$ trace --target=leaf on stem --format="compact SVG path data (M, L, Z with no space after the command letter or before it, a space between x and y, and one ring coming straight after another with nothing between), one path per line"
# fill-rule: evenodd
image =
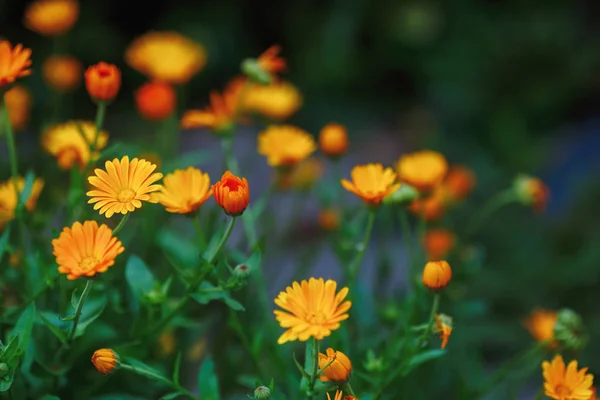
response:
M204 360L200 368L198 375L198 385L200 393L200 397L204 400L219 400L220 398L218 385L218 381L215 372L214 363L211 356L207 356Z

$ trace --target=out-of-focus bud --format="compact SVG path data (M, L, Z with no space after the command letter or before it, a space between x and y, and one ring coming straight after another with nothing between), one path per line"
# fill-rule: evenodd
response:
M445 261L429 261L425 266L422 277L422 281L425 286L430 289L435 290L439 290L445 288L450 281L452 276L452 271L450 265Z
M235 267L233 272L235 277L242 279L246 278L251 274L251 270L249 266L245 264L240 264Z
M554 326L554 336L561 346L568 350L577 351L583 349L586 345L589 339L584 326L582 318L577 313L570 309L563 309L559 311L557 320Z
M525 205L531 206L535 211L540 213L544 212L550 196L550 192L547 186L539 179L526 175L518 175L514 182L513 188L520 202Z
M254 391L254 398L258 400L266 400L270 399L271 395L271 392L269 388L265 386L258 386Z
M399 189L390 195L385 198L382 202L385 204L403 204L410 203L415 200L419 197L419 192L413 187L407 184L402 184Z

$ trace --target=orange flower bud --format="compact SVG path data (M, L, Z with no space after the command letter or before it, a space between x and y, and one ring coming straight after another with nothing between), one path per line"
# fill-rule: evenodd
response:
M324 126L320 132L319 137L319 145L322 152L328 156L333 157L338 157L344 154L348 148L348 137L346 128L343 125L331 123Z
M235 216L241 215L248 206L250 198L250 191L247 179L245 178L241 178L234 175L229 171L226 171L222 176L220 181L213 185L213 194L217 204L223 208L228 215Z
M43 62L42 68L42 72L44 80L48 86L60 92L66 92L74 90L79 84L81 79L81 75L83 67L80 61L74 57L67 55L52 55Z
M85 74L86 88L91 98L97 101L109 101L115 98L119 90L121 83L121 74L119 69L113 64L110 64L103 62L98 63L98 64L91 66L86 70Z
M30 111L32 103L32 97L29 91L24 87L20 85L15 85L5 92L4 97L5 102L8 112L10 123L14 130L23 130L28 124L30 115Z
M352 365L350 359L342 352L333 350L332 348L328 348L325 354L319 352L319 369L325 368L322 375L319 377L321 381L325 382L329 381L338 382L347 382L350 378L352 370Z
M545 211L547 202L548 202L550 196L550 192L547 186L539 179L525 175L519 175L514 182L514 189L521 202L526 205L531 205L535 211L541 213Z
M174 90L168 83L160 82L149 82L140 87L135 94L135 99L137 107L141 115L151 121L160 121L170 116L174 111L176 104L176 95Z
M424 245L427 256L429 260L438 260L441 258L446 256L452 249L456 241L455 235L450 231L446 229L432 229L427 231L424 240Z
M120 360L118 354L111 349L105 348L94 351L91 361L99 372L103 374L109 374L113 372L115 368L119 367Z
M428 222L439 220L444 215L446 208L448 195L444 186L438 186L434 191L425 197L419 198L410 203L408 207L411 212L419 217L422 216Z
M524 322L524 326L531 334L535 340L541 343L553 340L555 336L554 333L554 327L558 319L558 312L553 310L535 309L531 314Z
M443 184L445 187L451 200L456 201L464 199L470 194L474 187L476 182L476 177L473 171L463 166L452 166L450 169L445 179Z
M436 290L442 289L447 286L451 279L452 275L452 271L450 266L447 261L430 261L425 265L422 277L422 281L425 286L431 289Z

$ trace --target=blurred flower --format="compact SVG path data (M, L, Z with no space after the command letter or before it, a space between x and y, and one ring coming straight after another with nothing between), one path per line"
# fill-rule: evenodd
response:
M545 211L550 194L548 187L539 179L525 175L519 175L514 182L513 187L521 203L532 206L535 211L541 213Z
M10 253L9 260L9 264L15 268L19 268L23 259L23 250L21 249L17 249L17 250Z
M271 392L269 388L261 385L261 386L256 387L254 391L254 399L259 400L266 400L270 399L271 395Z
M120 361L119 357L117 353L111 349L105 348L94 351L91 361L95 367L100 373L105 374L109 374L113 372L115 368L119 368Z
M430 261L425 265L422 277L422 281L425 287L433 290L437 290L442 289L446 287L450 281L452 276L452 271L450 265L445 261Z
M89 183L97 189L86 192L90 198L88 204L94 204L94 210L99 210L100 215L105 214L107 219L116 213L126 214L142 207L142 201L153 202L158 202L151 194L160 190L162 185L156 184L162 177L162 173L152 172L156 169L155 165L143 159L133 158L130 163L129 156L125 156L120 160L115 158L111 161L106 161L105 170L95 169L95 176L88 177Z
M443 184L446 189L450 199L453 201L458 201L464 199L470 194L474 187L476 182L476 177L474 172L468 168L458 165L450 167Z
M53 125L46 129L42 136L42 147L49 153L57 158L58 165L63 169L71 169L76 164L81 169L85 167L90 161L95 161L99 155L99 150L105 147L108 141L108 133L105 131L99 131L96 149L93 154L90 151L90 145L94 140L96 133L96 128L94 122L84 121L70 121L65 123Z
M279 81L268 85L251 85L245 94L243 100L244 108L248 111L262 115L273 120L280 121L287 119L296 112L302 104L302 97L298 90L295 86L288 82Z
M286 60L283 58L278 56L281 50L280 46L273 45L256 59L252 58L244 60L242 64L242 70L247 77L252 81L264 85L268 85L275 81L278 73L286 69Z
M598 400L597 396L595 395L597 395L597 391L595 386L592 386L591 390L592 392L592 394L589 399L586 400Z
M435 320L434 333L438 334L442 340L441 349L445 349L453 329L452 318L444 314L435 314Z
M346 127L342 125L334 123L331 123L324 126L321 131L319 137L319 145L322 152L329 157L339 157L346 153L348 146L348 137Z
M427 222L438 220L444 215L446 208L448 196L445 187L441 186L437 186L430 194L423 198L419 198L410 203L408 209L414 214L418 216L422 215Z
M167 83L155 81L157 82L149 82L141 86L135 93L135 100L138 110L143 117L151 121L160 121L170 116L173 112L176 106L176 94L172 86Z
M318 363L319 370L325 368L322 375L318 377L322 382L326 382L330 381L338 383L346 383L350 378L352 370L352 364L349 358L342 352L333 350L332 348L328 348L325 354L319 352Z
M187 350L186 355L186 359L192 362L200 361L206 352L206 343L207 343L205 338L200 338L193 343L191 347Z
M185 84L204 67L206 60L205 48L191 39L174 31L151 31L135 39L128 47L125 54L125 60L132 68L145 75L152 80L162 81L172 84Z
M20 43L13 48L9 42L5 40L0 40L0 94L7 90L10 86L18 78L30 75L31 71L30 67L31 63L31 50L23 47Z
M118 238L113 236L112 231L108 226L103 224L99 226L96 221L86 221L82 224L76 221L71 228L65 226L58 238L52 240L53 252L60 273L67 274L67 279L72 280L82 277L91 277L104 272L115 263L115 258L125 250Z
M447 162L444 156L438 152L427 150L423 150L401 156L398 162L397 167L398 175L400 180L413 186L422 192L431 190L442 182L447 172L448 168Z
M11 178L6 181L0 183L0 229L2 229L6 224L14 219L17 206L17 194L15 190L15 186L14 182ZM28 198L25 202L25 208L30 212L34 210L38 199L44 186L44 181L41 179L35 179L31 188L31 191ZM22 177L17 177L17 188L19 192L22 192L25 186L25 179Z
M279 187L283 189L292 188L303 190L309 190L316 182L320 180L323 175L324 169L324 163L319 159L312 157L297 164L289 171L283 171L280 179L279 180Z
M91 98L96 101L104 102L113 100L117 95L121 85L121 72L115 65L101 62L88 68L85 73L86 88Z
M529 317L525 320L524 325L536 341L541 342L546 342L554 339L554 327L558 318L558 312L551 310L535 309Z
M585 347L589 339L588 335L586 334L584 324L581 316L571 309L565 308L559 310L557 319L554 328L554 336L563 348L573 351L579 351Z
M272 125L258 135L258 153L267 157L267 163L273 167L289 167L294 165L303 160L316 150L316 145L312 135L302 129L289 125Z
M196 168L190 166L184 170L176 170L172 173L165 175L163 180L163 184L157 197L159 202L166 207L166 211L173 213L185 214L194 212L199 209L212 194L209 175Z
M578 362L575 360L571 361L566 368L562 355L557 354L551 362L545 361L542 362L543 376L545 380L544 387L546 396L558 400L588 400L592 394L593 374L587 374L588 368L578 369Z
M341 179L342 186L347 190L353 193L362 199L365 203L373 205L378 205L383 199L392 194L400 188L401 183L394 183L397 175L391 168L385 168L380 164L375 164L371 163L366 165L358 165L353 168L351 172L352 182L345 179Z
M223 208L227 214L234 216L242 214L248 205L250 198L250 191L247 179L245 178L241 178L234 175L229 171L226 171L222 176L220 181L216 182L213 187L213 192L215 200L219 206Z
M30 4L25 11L24 20L24 25L29 29L39 34L46 36L56 36L61 35L69 31L77 21L79 14L79 6L77 2L73 0L37 0Z
M5 92L4 96L5 106L7 107L10 123L13 129L17 130L21 130L25 128L29 121L30 112L32 100L32 97L29 91L24 87L20 85L15 85Z
M170 331L165 332L160 335L158 339L158 343L160 350L161 356L168 356L172 354L176 348L176 338L172 330L168 330Z
M337 210L331 209L324 209L319 211L318 218L318 224L320 228L326 231L334 231L338 229L340 224L340 214Z
M310 281L293 282L292 287L288 286L285 292L280 292L275 300L275 304L283 309L273 311L281 327L288 329L278 338L278 344L283 344L289 341L298 340L304 342L313 337L318 340L328 336L340 327L340 322L346 320L349 316L347 312L353 304L349 301L344 301L349 291L346 286L336 293L337 283L332 280L325 281L321 278L310 278Z
M42 63L42 72L45 83L50 87L60 92L68 92L77 88L81 80L83 66L77 58L69 55L51 55Z
M451 231L441 228L436 229L431 229L426 232L424 239L424 246L428 259L432 261L441 259L449 254L456 242L456 236Z
M335 395L334 400L342 400L343 394L343 392L337 389ZM327 395L328 400L332 400L328 392Z

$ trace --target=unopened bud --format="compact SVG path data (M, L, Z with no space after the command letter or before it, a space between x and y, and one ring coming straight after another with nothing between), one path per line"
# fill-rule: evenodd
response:
M245 264L240 264L235 267L234 271L234 275L238 278L246 278L250 275L251 271L249 266Z
M0 378L2 378L8 374L9 370L9 366L5 363L0 363Z
M565 349L577 351L585 347L588 340L588 336L585 332L585 328L581 317L577 313L570 309L563 309L559 311L557 320L554 326L554 334L555 338Z
M259 63L256 59L249 58L243 61L241 67L243 73L253 82L263 85L267 85L271 84L272 80L271 75L267 72L263 70Z
M266 400L270 399L271 393L270 389L268 387L264 386L258 386L254 391L254 398L258 400Z

